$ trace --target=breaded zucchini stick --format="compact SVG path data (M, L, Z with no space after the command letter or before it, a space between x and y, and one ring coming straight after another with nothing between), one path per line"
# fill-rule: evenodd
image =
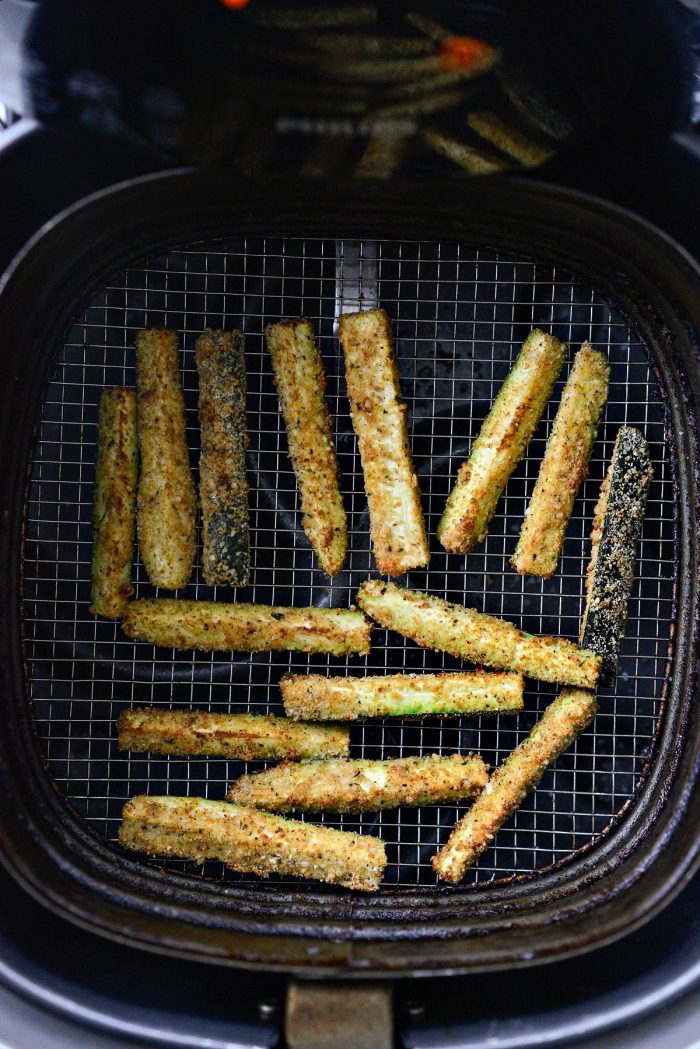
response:
M376 309L342 316L339 320L339 335L345 358L348 395L353 426L357 435L369 508L370 525L375 559L380 572L398 576L410 569L429 564L429 554L418 483L412 462L406 425L406 408L401 399L390 321L383 310Z
M587 601L582 622L581 642L604 658L600 684L611 685L616 678L618 653L624 632L629 598L634 580L634 568L637 545L641 532L648 491L653 475L648 446L641 432L633 427L621 427L618 433L610 465L602 485L595 511L592 534L592 551L586 579Z
M115 388L102 391L100 400L93 509L92 594L91 612L111 618L120 617L133 591L131 578L133 550L136 524L136 497L138 477L138 442L136 424L136 395L133 389Z
M302 512L302 524L322 568L330 577L339 573L345 560L347 545L347 519L339 484L339 471L332 436L332 423L324 396L326 377L323 363L310 322L301 318L269 325L265 332L267 346L271 356L279 399L286 426L290 454L300 493Z
M139 479L137 520L140 551L149 579L154 586L173 589L185 586L189 582L196 551L196 494L190 468L185 432L185 415L179 365L178 339L175 332L164 329L149 329L138 332L136 340L137 417L142 472Z
M123 709L117 720L119 749L173 755L222 757L239 760L266 760L346 757L349 752L349 729L338 725L309 725L291 721L287 718L249 714L230 714L184 710L162 710L155 708Z
M514 159L524 167L537 167L554 156L554 150L540 145L515 128L508 125L492 111L473 111L467 115L467 123L470 129L502 152Z
M314 721L353 720L370 717L454 716L516 712L523 708L523 680L520 674L473 671L440 674L330 677L314 674L287 674L281 678L280 687L287 715L293 719Z
M273 873L314 879L363 891L373 891L378 888L386 863L384 842L377 837L346 832L289 819L247 807L197 797L135 796L125 805L119 835L120 844L126 848L147 853L188 859L200 864L207 859L221 860L232 870L266 876Z
M379 178L386 179L392 177L400 166L410 143L410 136L403 131L378 131L369 136L364 151L355 168L354 175L359 178Z
M528 336L512 369L504 383L471 449L470 457L459 469L458 476L437 529L437 536L444 548L450 552L467 554L477 542L483 542L497 504L511 474L523 455L540 418L562 365L566 346L554 337L536 329Z
M168 599L140 599L128 604L122 624L124 632L134 639L182 650L197 649L205 651L299 651L339 655L369 653L371 625L361 613L352 609L278 607L265 605Z
M248 443L246 420L246 378L243 334L239 331L206 330L195 342L195 358L199 376L199 415L201 430L201 452L199 464L199 485L203 534L202 567L205 582L210 586L219 585L242 586L248 584L250 565L248 494L245 454Z
M356 602L365 613L385 628L394 630L422 645L476 663L516 672L535 679L591 688L596 687L602 659L593 652L581 649L567 639L535 636L522 631L507 621L421 592L405 589L394 584L371 579L361 585Z
M588 462L597 431L601 413L607 398L610 367L605 356L594 350L586 341L575 357L553 425L532 497L528 506L517 547L511 563L518 573L548 577L555 572L562 549L567 527L578 489L588 472Z
M484 175L504 172L508 167L508 162L492 153L486 151L472 145L455 136L437 128L428 126L424 128L422 134L425 141L434 151L465 170L471 175Z
M227 796L230 802L281 813L295 811L312 812L355 813L377 811L407 805L417 806L455 802L477 795L489 781L487 767L480 756L454 754L447 756L433 754L420 757L407 757L385 760L342 759L301 762L286 762L258 773L242 776L230 787Z
M432 864L440 879L455 883L461 880L469 867L489 846L499 828L521 803L527 794L534 789L544 772L592 721L596 711L596 702L594 693L581 689L566 688L548 707L529 735L505 760L494 772L484 790L466 815L456 825L447 843L432 859Z

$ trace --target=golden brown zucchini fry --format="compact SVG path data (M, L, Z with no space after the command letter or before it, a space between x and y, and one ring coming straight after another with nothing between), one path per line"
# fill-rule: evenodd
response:
M552 336L535 329L527 338L511 371L504 383L471 449L469 458L459 469L458 476L437 529L437 536L444 548L451 552L466 554L486 536L489 523L502 493L513 470L522 457L540 418L562 365L566 346Z
M274 873L314 879L363 891L373 891L378 888L386 862L384 842L376 837L346 832L289 819L246 807L196 797L135 796L125 805L119 835L120 844L126 848L147 853L187 859L200 863L207 859L221 860L232 870L265 876Z
M404 130L392 131L375 131L368 138L364 151L357 164L354 173L357 178L377 178L386 179L391 177L400 166L410 143L410 137Z
M195 356L199 377L199 415L201 430L201 452L199 466L199 484L203 534L202 567L205 582L209 585L243 586L248 583L250 566L248 496L245 455L248 442L246 419L246 378L243 334L239 331L206 330L195 342Z
M434 49L430 41L411 37L372 35L365 33L351 33L347 32L321 33L308 32L300 36L300 42L308 47L323 53L341 53L344 57L351 56L368 57L379 56L383 57L392 56L404 57L430 54Z
M137 413L141 462L137 520L140 551L149 579L154 586L173 589L185 586L189 582L196 551L196 498L186 443L184 401L182 392L177 334L164 328L139 331L136 340Z
M309 725L291 721L287 718L249 714L230 714L184 710L162 710L155 708L123 709L118 718L118 749L174 755L222 757L239 760L266 760L346 757L349 751L349 729L338 725Z
M344 759L300 762L287 762L254 774L241 776L229 789L227 797L230 802L282 813L294 811L312 812L355 813L377 811L406 805L419 806L443 803L453 803L478 794L488 782L487 767L480 756L454 754L447 756L431 755L383 760Z
M377 8L372 5L334 5L322 8L315 4L300 5L296 3L280 7L254 5L246 14L246 18L256 24L270 29L299 31L347 29L365 26L376 22L378 15Z
M515 128L511 127L492 111L475 111L468 114L467 125L477 134L502 152L514 159L524 167L537 167L554 156L554 151L540 145Z
M562 638L535 636L522 631L509 622L421 592L405 589L394 584L371 579L361 585L356 602L366 614L388 629L392 629L422 645L476 663L516 672L536 679L592 688L596 686L601 664L600 657Z
M523 708L523 680L520 674L473 671L440 674L330 677L313 674L284 675L279 683L287 715L293 719L314 721L353 720L370 717L454 716L516 712Z
M578 489L588 472L588 463L603 407L606 402L610 367L604 355L592 349L589 343L584 343L574 360L553 425L532 497L528 506L517 547L511 563L519 573L547 577L555 572L563 545L567 527Z
M425 141L433 150L465 170L472 175L483 175L504 172L508 167L508 162L492 153L486 151L472 145L453 135L434 127L429 126L423 129L422 134Z
M390 321L383 310L376 309L342 316L339 320L339 336L345 357L347 385L353 427L357 435L369 508L370 526L376 563L381 572L397 576L412 568L428 565L429 554L418 483L412 462L406 426L406 408L400 397L399 377L394 355Z
M563 689L546 710L527 738L517 747L493 773L488 784L473 806L455 827L447 843L432 859L432 865L440 878L453 883L459 882L471 865L491 843L497 831L539 781L544 772L592 721L596 711L596 702L594 693L581 689Z
M582 623L581 641L604 658L600 684L612 685L616 677L618 652L624 633L629 597L634 580L634 568L637 545L642 527L648 491L653 475L648 446L640 431L631 427L620 427L609 469L602 485L595 512L592 534L592 551L586 581L587 601Z
M138 444L136 424L136 397L134 389L115 388L103 391L100 399L93 513L92 590L91 612L111 618L120 618L133 591L131 579L133 548L136 524L136 497L138 477Z
M369 653L371 625L361 613L351 609L279 607L244 603L229 603L170 599L140 599L128 604L122 624L124 632L134 639L182 650L197 649L205 651L299 651L339 655Z
M336 575L343 567L347 546L347 519L340 490L338 465L332 437L332 424L324 396L326 377L323 363L310 322L301 318L269 325L265 331L267 346L272 359L279 401L286 425L290 455L296 476L301 500L303 527L323 569L330 576Z

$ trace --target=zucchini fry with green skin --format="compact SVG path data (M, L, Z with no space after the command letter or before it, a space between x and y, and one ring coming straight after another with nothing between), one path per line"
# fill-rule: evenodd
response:
M505 381L471 449L469 458L459 469L458 476L437 529L438 539L447 551L465 554L486 537L489 524L508 479L523 455L539 421L563 362L566 346L554 337L536 329L528 336L512 369Z
M131 638L165 647L183 650L260 652L265 651L298 651L339 655L369 653L371 625L362 613L351 609L279 607L255 604L166 599L139 599L128 604L122 623L123 631Z
M464 607L425 593L402 588L393 583L371 580L362 584L356 598L357 604L369 616L387 629L391 629L425 647L445 652L462 659L546 681L572 685L583 688L594 688L600 672L601 658L593 652L582 649L566 639L528 634L505 620Z
M501 88L510 102L518 111L526 119L541 133L561 143L573 134L574 128L569 119L558 110L554 109L533 83L524 68L518 69L509 62L507 67L501 66L495 74Z
M384 842L377 837L346 832L289 819L252 808L198 798L141 795L133 798L125 805L119 835L120 844L125 848L150 854L182 858L201 863L208 859L219 860L232 870L266 876L272 873L308 878L363 891L373 891L378 888L386 863Z
M287 715L292 719L315 721L354 720L371 717L461 716L495 713L515 713L523 708L523 678L519 674L473 671L440 674L330 677L312 674L285 674L279 683Z
M91 612L110 618L120 618L133 591L131 578L133 550L136 525L136 499L138 476L138 442L136 424L136 397L134 389L115 388L103 391L100 399L93 513L92 590Z
M475 111L468 114L467 123L471 130L526 168L536 167L544 163L555 155L552 149L541 146L518 130L508 125L491 111Z
M240 760L296 760L318 758L346 757L349 752L349 729L338 725L309 725L291 721L287 718L250 714L226 714L203 711L177 710L162 710L155 708L134 708L121 711L117 721L119 749L158 754L219 757Z
M339 471L332 435L332 423L324 396L326 377L322 359L309 320L297 319L269 325L265 331L267 346L272 359L278 395L287 430L289 450L299 489L302 509L302 524L322 568L330 577L339 573L344 563L347 547L347 518L339 485Z
M532 497L528 506L517 547L511 563L518 573L549 577L555 572L564 542L567 527L579 486L587 475L589 458L596 435L602 410L607 398L610 367L604 355L592 349L589 343L584 343L574 360L553 425Z
M201 452L199 466L199 486L203 533L202 569L206 585L242 586L248 583L250 567L248 492L245 457L248 440L246 421L246 378L243 334L239 331L206 330L195 342L195 358L199 376L199 415L201 430Z
M136 339L137 414L141 467L138 490L137 522L140 552L150 581L155 586L173 590L184 586L189 582L196 551L196 495L190 467L185 432L185 413L182 389L177 334L165 329L147 329L139 332Z
M529 735L492 774L486 787L469 811L455 827L447 843L432 859L433 868L441 879L454 883L459 882L476 859L488 848L499 828L518 807L528 793L534 789L547 767L557 759L592 721L597 709L594 693L586 690L567 688L551 703Z
M229 789L227 797L230 802L281 813L294 811L311 812L356 813L377 811L406 805L417 806L445 803L454 803L479 794L489 780L487 767L480 756L454 754L447 756L431 755L383 760L344 759L300 762L287 762L254 774L242 776Z
M376 309L342 316L339 320L339 336L345 357L347 385L352 423L357 436L369 508L370 526L375 559L380 572L398 576L410 569L428 565L429 554L418 483L412 462L406 425L406 408L400 397L399 377L394 354L391 324L384 310Z
M641 533L648 491L653 475L647 443L641 432L633 427L622 427L618 432L610 465L602 485L594 516L591 557L586 580L587 600L582 623L581 642L603 657L601 684L612 685L616 677L618 653L624 632L629 598L633 583L637 544Z

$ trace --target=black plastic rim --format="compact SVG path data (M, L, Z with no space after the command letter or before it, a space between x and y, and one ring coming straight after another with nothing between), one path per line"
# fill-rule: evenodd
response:
M6 469L0 539L0 626L5 643L0 681L5 708L5 731L0 742L0 845L6 865L41 900L88 927L144 947L228 963L346 975L452 972L529 964L593 948L629 931L667 903L696 868L700 843L700 799L695 667L698 618L698 527L696 414L700 399L700 377L695 330L700 330L700 274L693 261L663 235L632 215L581 195L516 179L472 184L462 200L453 185L424 205L418 191L355 187L339 201L337 192L317 188L307 201L284 185L267 185L264 193L212 177L179 173L140 180L99 194L61 216L30 243L2 280L0 331L7 371L0 444ZM667 688L668 707L654 767L636 807L622 824L577 862L531 881L479 891L408 892L367 899L306 894L302 901L282 889L273 896L247 888L223 893L218 886L148 868L93 837L63 802L43 768L27 704L21 644L20 563L23 498L37 417L52 351L81 303L111 273L132 259L171 244L234 233L328 235L337 236L407 236L471 240L501 249L544 256L588 276L633 322L656 358L676 446L679 501L679 580L673 672Z

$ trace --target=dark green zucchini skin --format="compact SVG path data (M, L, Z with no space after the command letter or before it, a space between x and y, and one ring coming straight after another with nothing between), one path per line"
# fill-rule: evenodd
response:
M635 558L646 506L648 490L653 474L647 442L640 431L631 427L621 427L618 433L610 465L596 507L592 537L593 547L586 585L588 593L581 631L581 644L601 656L603 660L599 684L605 686L614 684L621 641L624 634L628 603L634 579Z
M241 586L248 583L250 567L248 492L245 455L248 442L246 423L246 379L243 334L239 331L224 332L207 330L196 341L196 359L200 384L199 403L202 449L200 460L200 496L203 530L202 570L207 585Z

